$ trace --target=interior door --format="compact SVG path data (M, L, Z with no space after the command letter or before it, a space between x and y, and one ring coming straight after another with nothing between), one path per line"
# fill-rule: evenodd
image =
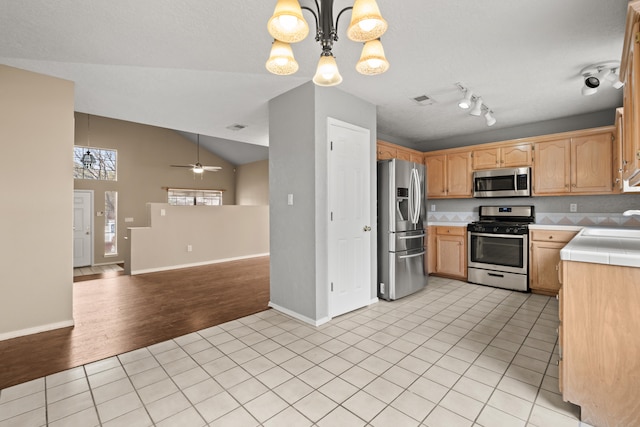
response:
M373 295L371 277L372 233L370 173L371 163L370 131L365 129L329 118L328 127L329 149L328 169L330 222L329 227L328 257L330 286L329 313L332 317L369 305Z
M93 235L91 222L92 218L93 193L90 191L74 190L73 241L73 267L91 266L92 260Z

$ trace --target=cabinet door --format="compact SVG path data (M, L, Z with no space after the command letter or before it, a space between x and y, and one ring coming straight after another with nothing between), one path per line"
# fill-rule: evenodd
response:
M613 155L612 168L613 166L612 174L613 174L612 178L615 192L621 192L623 188L622 174L624 169L623 164L623 108L617 108L615 118L615 138L613 144Z
M559 140L536 143L534 148L535 152L534 157L535 168L533 173L534 177L534 183L533 190L535 195L559 193L570 193L570 170L571 164L570 160L571 148L571 143L570 139L561 139Z
M447 195L450 197L471 197L472 182L471 169L471 152L462 152L464 153L447 154Z
M559 280L558 271L560 259L560 250L567 244L564 242L537 242L535 241L531 243L530 269L531 277L530 287L532 291L538 290L545 293L556 294L560 288L561 285Z
M623 160L624 167L623 179L629 179L637 173L640 173L640 89L640 52L637 51L638 45L635 40L629 43L629 51L627 60L626 69L621 77L625 82L623 95L624 117ZM636 21L630 34L633 38L640 30L639 25Z
M515 167L530 166L532 162L532 153L530 144L519 144L517 145L501 147L502 155L500 167Z
M425 161L427 176L427 198L441 198L446 196L446 189L445 185L446 179L446 155L438 155L434 156L425 156Z
M472 153L472 166L473 170L489 169L496 168L500 167L500 148L490 148L488 149L484 149L474 150Z
M612 133L597 134L571 139L571 192L597 193L612 192L613 187L612 178Z
M407 161L411 161L411 154L409 151L400 149L397 149L396 152L396 158Z
M464 237L451 235L436 235L436 272L442 274L462 278L466 276L466 255L464 249Z
M411 152L410 155L410 160L411 162L423 164L423 158L425 157L422 155L424 154Z
M384 160L396 158L397 152L396 148L392 146L385 144L384 142L378 141L377 144L377 151L376 149L377 156L377 160Z

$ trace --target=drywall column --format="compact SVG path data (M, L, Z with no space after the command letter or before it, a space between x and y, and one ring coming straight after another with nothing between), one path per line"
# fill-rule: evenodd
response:
M371 130L371 208L372 218L376 218L375 206L376 194L375 144L376 140L376 106L336 89L319 87L310 82L269 101L269 144L270 244L271 263L270 268L270 306L313 324L320 324L328 320L328 220L327 216L328 194L327 165L327 118L330 117ZM376 257L376 237L375 232L372 236L372 271L371 298L376 299L377 262ZM293 205L288 204L288 194L293 194Z
M1 205L3 225L1 265L0 270L0 340L72 325L72 296L73 274L72 270L73 164L72 152L74 137L74 87L72 82L0 65L0 138L2 149L0 157L0 180L4 185Z

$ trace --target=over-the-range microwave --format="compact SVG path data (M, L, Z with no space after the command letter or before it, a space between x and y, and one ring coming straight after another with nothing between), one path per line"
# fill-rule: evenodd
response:
M531 196L531 184L530 179L531 171L529 167L521 167L519 168L505 168L477 171L473 172L473 197L481 198L502 197L526 197Z

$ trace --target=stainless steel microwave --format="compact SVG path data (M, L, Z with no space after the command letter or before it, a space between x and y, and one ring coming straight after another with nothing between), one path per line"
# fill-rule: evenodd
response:
M481 198L502 197L527 197L531 196L531 170L528 166L518 168L506 168L477 171L473 172L473 197Z

